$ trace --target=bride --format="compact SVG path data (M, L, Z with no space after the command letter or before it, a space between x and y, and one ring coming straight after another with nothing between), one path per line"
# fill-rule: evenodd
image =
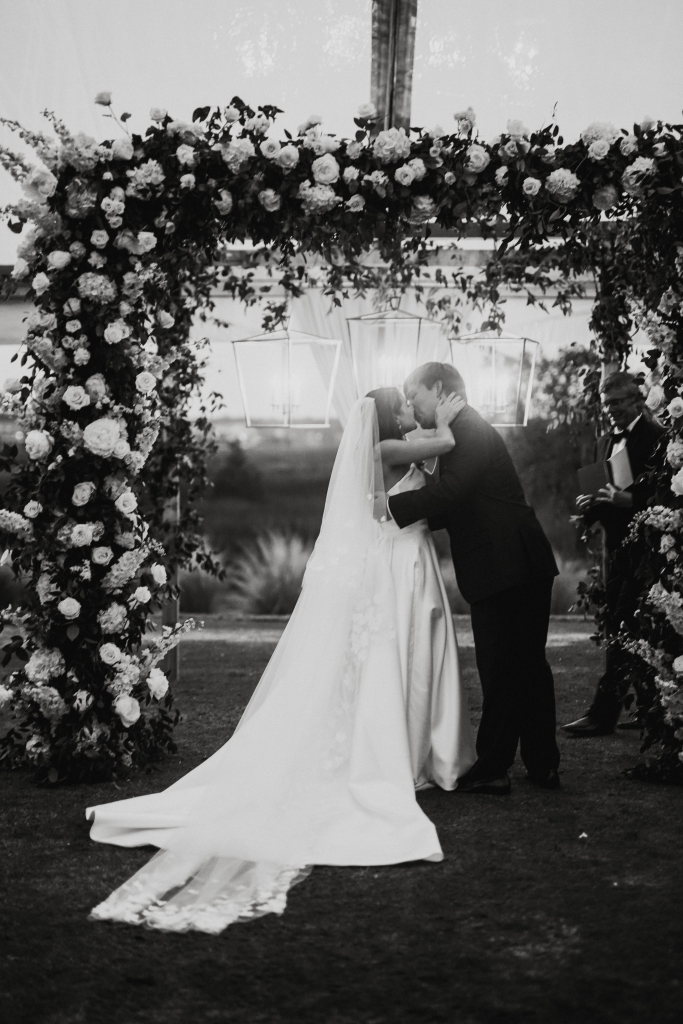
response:
M90 918L116 920L171 931L197 930L217 934L232 922L284 911L288 891L316 865L377 865L443 858L435 827L419 807L414 791L435 784L450 791L475 760L474 743L461 683L455 634L433 542L425 521L401 530L386 515L386 495L423 486L424 476L417 464L455 446L449 425L464 404L453 396L441 403L434 437L404 440L416 424L411 410L398 389L382 388L355 403L344 431L329 485L321 531L306 570L301 596L279 643L231 739L202 764L162 792L87 808L93 840L127 847L150 845L160 848L150 861L93 910Z

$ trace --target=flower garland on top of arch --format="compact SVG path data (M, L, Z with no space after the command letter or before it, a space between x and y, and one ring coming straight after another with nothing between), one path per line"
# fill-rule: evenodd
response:
M355 138L346 141L325 133L317 116L302 124L296 137L274 138L275 106L253 110L236 98L227 108L198 108L191 123L172 119L165 110L153 110L146 134L103 142L71 133L50 113L55 135L32 132L5 120L36 153L42 167L2 148L0 162L21 182L25 197L7 212L17 229L28 222L12 277L27 282L36 308L28 319L24 375L9 385L4 408L22 419L27 458L6 449L3 467L12 473L0 515L0 539L9 550L14 570L29 581L26 603L11 619L20 627L4 651L25 661L0 688L0 701L15 719L1 746L8 764L28 763L48 780L118 774L172 747L173 701L158 661L179 636L170 635L142 648L151 613L169 593L166 554L139 508L159 434L197 379L196 352L188 336L190 316L206 305L219 276L221 243L250 240L276 260L283 288L295 294L306 278L301 258L312 252L327 258L327 289L333 295L365 280L362 256L375 246L402 287L420 270L432 222L459 232L473 219L485 226L504 212L524 247L542 244L551 232L578 238L583 224L607 216L664 216L681 207L681 128L649 122L623 133L606 124L592 124L575 144L564 146L556 126L532 134L518 121L489 144L477 140L472 110L456 115L456 131L374 131L375 113L369 106L360 111ZM256 297L248 274L224 273L224 286L248 302ZM183 432L174 460L188 460L192 439ZM678 324L678 298L665 315Z

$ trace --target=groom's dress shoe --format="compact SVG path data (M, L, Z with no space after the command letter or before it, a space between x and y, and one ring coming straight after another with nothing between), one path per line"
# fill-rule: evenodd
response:
M575 721L562 726L562 730L570 735L577 737L588 737L606 735L612 734L614 730L603 726L589 714Z
M537 773L527 772L527 780L545 789L556 790L561 787L559 775L555 768L544 773Z
M508 795L511 791L511 785L509 776L506 772L505 776L489 779L463 780L458 782L456 793L466 793L496 795Z

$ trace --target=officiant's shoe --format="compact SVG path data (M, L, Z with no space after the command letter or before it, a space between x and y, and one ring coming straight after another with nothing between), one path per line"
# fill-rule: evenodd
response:
M527 779L531 782L545 789L554 790L561 788L559 774L555 768L544 773L537 773L527 772Z
M575 737L588 737L606 735L612 734L614 730L603 726L589 714L575 721L567 724L561 727L563 731Z
M507 795L511 793L511 784L509 776L506 772L505 775L498 778L469 780L464 779L458 781L456 793L498 795Z

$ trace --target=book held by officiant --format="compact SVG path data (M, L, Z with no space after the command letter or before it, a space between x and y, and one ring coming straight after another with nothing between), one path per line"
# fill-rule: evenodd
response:
M610 483L620 491L628 487L635 481L626 448L622 448L607 460L594 463L579 469L578 474L580 494L596 495L600 489L606 488Z

